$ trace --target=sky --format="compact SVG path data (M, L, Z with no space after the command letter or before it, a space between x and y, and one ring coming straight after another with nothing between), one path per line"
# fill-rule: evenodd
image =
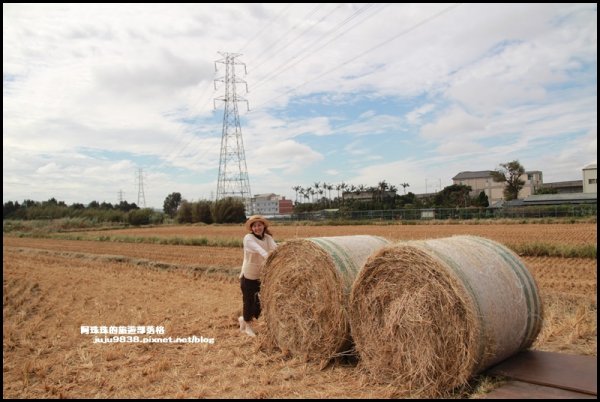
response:
M582 179L582 169L597 159L597 4L414 4L348 3L306 4L3 4L3 202L54 199L70 203L126 201L161 209L167 195L178 191L187 201L210 200L216 197L225 101L223 54L234 54L238 112L251 194L274 193L295 200L294 186L311 187L318 183L376 186L384 180L400 192L431 193L452 184L452 177L463 171L493 170L516 159L528 170L542 171L544 183Z

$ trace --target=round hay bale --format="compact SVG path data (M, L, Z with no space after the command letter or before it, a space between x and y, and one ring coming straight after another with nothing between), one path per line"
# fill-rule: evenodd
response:
M277 346L283 351L302 356L307 360L327 361L349 348L350 332L347 308L348 298L353 281L369 256L378 249L389 243L386 239L374 236L339 236L290 240L280 245L267 259L263 267L260 298L266 326L266 343Z
M457 236L448 238L400 243L385 247L370 257L353 284L349 302L352 336L363 367L376 379L392 383L411 396L430 397L447 395L455 388L465 384L473 375L531 345L539 333L542 322L542 307L537 287L533 278L518 256L500 244L483 238L471 236Z

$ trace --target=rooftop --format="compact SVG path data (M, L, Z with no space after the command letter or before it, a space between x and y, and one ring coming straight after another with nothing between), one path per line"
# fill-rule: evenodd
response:
M491 176L492 171L488 170L484 170L486 171L467 171L461 172L451 179L454 180L463 180L468 179L483 178L487 178Z

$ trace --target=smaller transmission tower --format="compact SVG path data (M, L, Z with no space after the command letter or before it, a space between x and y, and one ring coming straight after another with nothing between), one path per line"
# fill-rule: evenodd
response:
M237 62L235 58L242 54L219 52L224 58L215 62L225 64L225 75L215 80L215 91L216 89L216 81L225 82L225 95L214 100L225 101L222 131L219 168L216 201L229 197L241 198L246 208L246 215L254 214L248 174L237 103L239 101L248 101L236 94L236 84L241 83L247 85L245 81L237 78L235 74L235 65L242 65L246 67L244 63Z
M138 207L142 207L146 208L146 203L144 191L143 180L143 170L142 168L138 168L137 180L138 182L138 199L137 203Z

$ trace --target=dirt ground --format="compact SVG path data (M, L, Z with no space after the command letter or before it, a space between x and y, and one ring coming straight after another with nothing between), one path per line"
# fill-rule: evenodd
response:
M257 327L258 337L253 339L239 332L237 318L241 312L241 294L236 276L241 264L241 249L231 248L150 245L3 237L3 397L8 398L385 398L403 396L386 384L373 383L354 361L337 361L325 368L262 347L261 338L265 323L260 320ZM522 257L538 283L546 312L545 322L534 349L596 356L596 260L529 257ZM82 333L82 328L132 326L136 331L164 328L164 334L130 334L118 343L94 343L96 337L103 339L112 335ZM136 337L171 340L163 343L134 342ZM586 243L596 236L582 227L581 241ZM503 234L507 239L514 239L526 225L506 225L518 229L513 235ZM549 238L559 239L547 225L543 225ZM574 232L566 232L570 241L575 237ZM281 236L284 227L275 227ZM570 229L581 225L563 225ZM332 229L329 235L339 235Z

